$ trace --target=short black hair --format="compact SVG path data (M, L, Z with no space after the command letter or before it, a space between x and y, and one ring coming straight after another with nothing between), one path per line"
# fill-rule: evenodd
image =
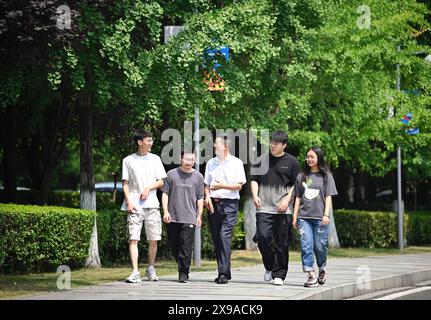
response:
M137 146L140 139L141 141L146 138L148 137L152 137L152 133L146 130L140 129L137 130L136 129L133 135L133 139L136 144Z
M288 142L288 137L287 133L281 130L276 130L278 131L273 132L271 139L271 141L278 142L283 144L287 144Z

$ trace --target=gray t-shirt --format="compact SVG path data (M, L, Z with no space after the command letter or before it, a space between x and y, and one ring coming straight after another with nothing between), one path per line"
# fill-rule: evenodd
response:
M197 205L197 200L204 198L204 180L202 174L195 170L190 173L187 173L178 168L168 171L162 190L162 191L169 196L168 207L172 222L191 224L195 225L198 212Z
M321 220L323 217L325 206L325 198L328 196L333 196L338 194L336 188L335 182L332 174L328 171L326 182L323 173L319 172L315 173L309 172L306 182L302 182L303 173L298 174L295 184L295 197L302 198L298 214L298 218L313 219L317 219Z

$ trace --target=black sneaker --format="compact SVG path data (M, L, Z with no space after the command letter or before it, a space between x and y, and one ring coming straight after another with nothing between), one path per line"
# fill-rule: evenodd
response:
M218 283L219 279L219 277L218 277L214 279L214 282ZM231 280L231 276L230 276L226 279Z
M322 285L325 283L326 279L326 271L324 270L320 271L319 272L318 278L318 282L321 286Z
M187 283L188 278L188 274L186 273L179 273L179 278L178 282L181 283Z
M217 284L228 284L228 277L224 275L220 275L218 279Z
M315 275L309 275L307 276L307 280L304 284L304 287L314 287L318 286L318 280Z

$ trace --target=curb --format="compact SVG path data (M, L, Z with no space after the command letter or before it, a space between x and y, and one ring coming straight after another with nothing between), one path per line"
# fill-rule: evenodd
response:
M431 280L431 269L426 269L405 274L391 276L380 278L363 283L359 287L357 283L350 283L328 288L319 288L317 292L304 293L294 297L295 300L340 300L358 296L383 290L406 286L410 286L423 281Z

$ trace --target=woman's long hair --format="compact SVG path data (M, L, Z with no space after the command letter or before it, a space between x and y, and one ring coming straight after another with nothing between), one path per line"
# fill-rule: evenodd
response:
M320 171L324 176L324 183L326 183L327 179L328 172L330 172L328 165L325 162L324 156L324 152L321 148L314 146L307 150L306 155L311 150L315 152L317 156L317 165ZM305 167L302 173L302 182L306 182L311 171L311 167L308 164L306 160L305 161Z

